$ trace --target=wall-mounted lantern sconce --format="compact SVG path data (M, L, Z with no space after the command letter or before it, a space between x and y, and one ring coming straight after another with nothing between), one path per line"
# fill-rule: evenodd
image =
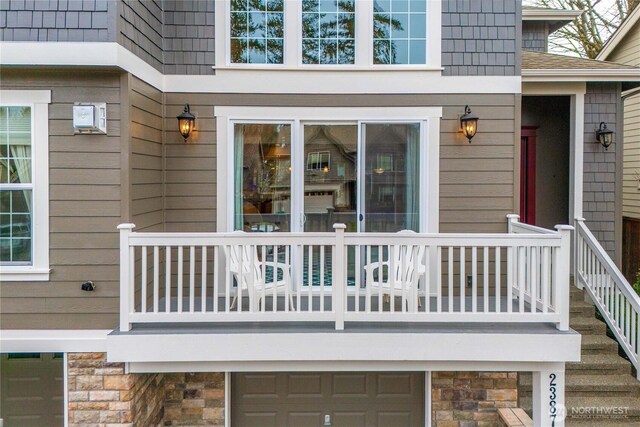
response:
M477 133L477 129L478 117L472 114L470 107L467 104L465 107L465 114L460 117L461 130L470 143L472 139Z
M612 144L613 140L613 136L614 132L608 129L605 122L601 122L599 125L599 129L596 132L596 137L598 142L607 150L610 145Z
M185 144L186 143L194 127L195 121L195 116L190 112L190 108L189 104L185 104L184 110L177 118L180 132L184 139Z

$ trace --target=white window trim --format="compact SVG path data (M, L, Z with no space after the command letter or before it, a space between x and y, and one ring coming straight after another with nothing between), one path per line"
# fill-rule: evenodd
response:
M48 106L51 102L51 90L0 90L0 106L28 106L32 108L32 180L33 190L32 233L32 265L6 265L0 266L0 281L48 281L50 272L49 263L49 141L48 118Z
M302 70L417 70L441 72L441 46L442 6L440 0L427 0L427 43L426 64L374 64L372 48L373 44L373 0L356 0L356 8L355 12L356 28L355 40L356 46L356 56L354 65L344 64L302 64L301 5L300 0L284 0L284 41L283 64L257 64L231 63L230 56L230 26L228 17L230 16L230 2L226 0L215 0L215 64L214 69L255 69Z
M233 226L233 154L233 124L237 122L279 123L292 125L292 139L297 140L296 136L301 122L326 122L330 123L347 122L421 122L421 141L425 144L421 154L420 181L422 185L420 191L420 213L426 213L420 216L420 232L437 233L439 230L439 165L440 121L443 111L442 107L265 107L219 106L214 108L214 115L216 119L217 157L217 192L218 196L217 215L217 230L222 232L231 231ZM294 178L292 186L299 185Z

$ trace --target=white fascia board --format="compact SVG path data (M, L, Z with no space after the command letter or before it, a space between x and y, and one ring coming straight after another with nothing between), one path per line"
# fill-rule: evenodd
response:
M535 82L589 82L596 81L631 82L640 81L640 68L638 69L620 69L598 70L583 69L583 70L522 70L522 83Z
M283 333L189 334L112 334L107 337L108 361L113 362L139 362L150 363L173 362L313 362L317 363L359 361L382 362L439 361L462 362L470 361L493 362L572 362L580 360L580 335L576 333L555 333L537 334L515 333L306 333Z
M106 343L106 339L111 330L2 330L0 333L0 353L38 352L105 352L107 348Z
M308 69L296 70L252 69L242 70L218 70L215 76L189 76L165 75L165 90L170 92L201 93L205 92L222 93L248 93L335 94L370 94L429 93L452 94L488 93L516 94L521 92L521 78L517 76L441 76L439 72L405 69L363 70L314 70Z
M530 9L523 9L522 13L522 17L523 21L547 21L551 20L556 21L564 21L571 22L584 13L583 11L577 10L550 10L538 9L534 10Z
M602 49L596 58L599 60L606 60L612 52L640 19L640 7L636 7L633 11L622 23L620 26L607 41Z
M510 371L532 372L546 370L564 370L564 363L560 362L487 362L470 360L465 362L449 361L428 362L422 361L394 361L386 362L362 361L331 361L317 362L162 362L156 363L138 362L128 363L130 373L161 373L184 372L307 372L311 371L332 372L358 372L367 371L371 372L392 371L398 372L437 371L497 371L501 372Z
M426 118L441 118L443 114L443 107L322 107L281 107L245 106L215 106L214 111L214 117L223 117L235 120L295 120L331 120L335 121L382 120L422 120Z
M342 69L304 68L296 69L253 68L241 69L217 69L215 75L165 75L122 46L114 42L46 42L0 42L0 65L31 66L100 66L119 67L164 92L205 93L220 93L357 94L437 93L454 94L488 93L493 94L518 94L521 90L521 76L442 76L440 69L400 68L395 67Z

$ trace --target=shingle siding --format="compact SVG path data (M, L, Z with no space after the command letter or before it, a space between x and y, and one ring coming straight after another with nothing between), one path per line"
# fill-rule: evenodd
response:
M119 18L118 23L118 34L117 41L126 48L144 60L158 70L163 72L163 37L162 33L163 23L163 17L162 2L155 0L120 0L118 3Z
M444 68L443 74L449 76L472 75L500 75L511 76L520 74L520 41L518 37L521 30L522 4L517 0L443 0L442 5L442 64Z
M102 42L116 41L115 26L116 0L34 0L30 1L0 0L0 25L2 41L43 41L62 42L69 41Z
M215 37L214 30L214 1L190 0L165 0L163 4L164 8L163 40L164 60L164 73L169 74L213 74Z
M616 249L616 199L617 193L616 168L617 150L622 149L622 144L617 144L617 134L623 130L616 128L621 99L620 86L615 83L588 83L585 98L584 146L584 166L583 213L588 226L610 256L614 257ZM614 130L614 142L606 151L596 140L595 132L600 122L606 122L609 129Z
M543 52L547 52L548 27L546 23L542 22L523 22L522 39L522 47L527 50Z

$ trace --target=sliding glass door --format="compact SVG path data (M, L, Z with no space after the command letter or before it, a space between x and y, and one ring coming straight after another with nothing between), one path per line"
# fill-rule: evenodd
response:
M356 124L308 124L303 126L304 149L303 164L304 185L303 192L303 213L304 231L312 232L323 231L333 231L333 223L346 223L348 231L357 231L358 212L357 208L358 146L358 128Z
M350 123L286 123L234 123L233 128L234 170L233 219L235 230L262 232L288 231L331 232L335 223L347 224L347 231L370 232L395 232L406 229L420 231L420 195L421 123L354 122Z
M292 130L290 124L234 124L234 205L234 230L260 232L292 231L291 220L292 215L291 166L291 140Z
M360 231L377 232L396 232L402 230L419 231L420 219L419 205L420 201L420 123L399 124L383 123L363 123L362 128L362 166L360 170L361 183L360 190Z

